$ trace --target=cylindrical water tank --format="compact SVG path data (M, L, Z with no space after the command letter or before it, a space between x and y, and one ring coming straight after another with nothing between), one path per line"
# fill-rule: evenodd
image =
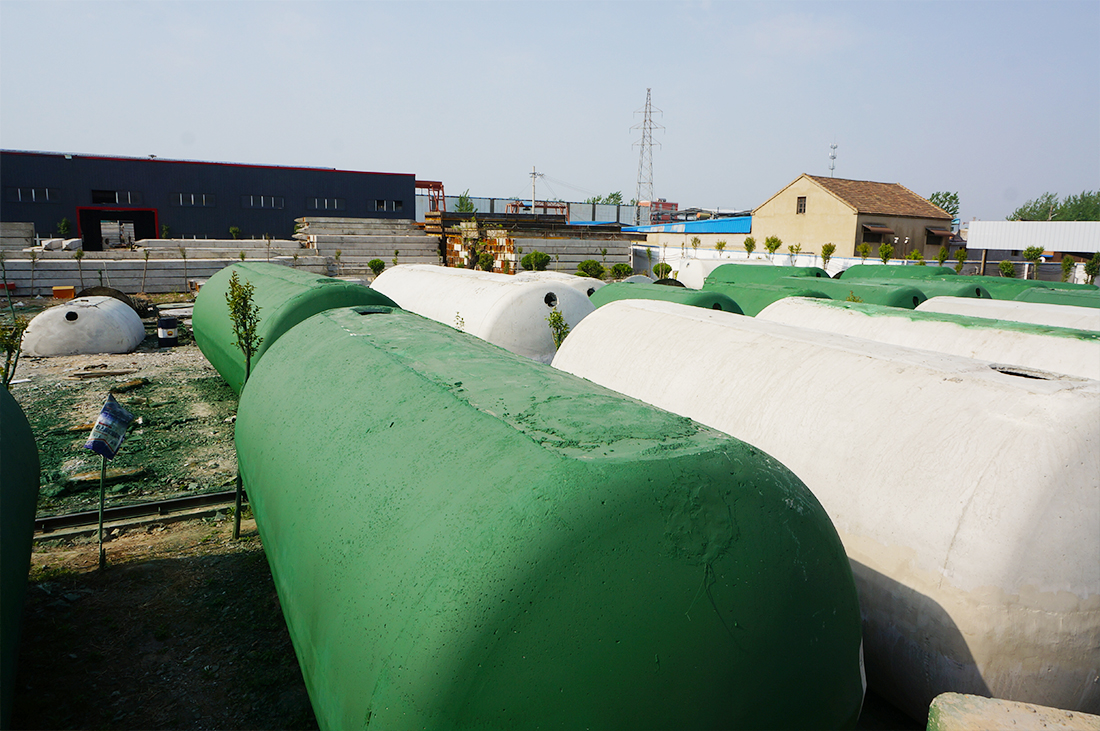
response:
M555 310L559 311L571 329L596 308L584 293L561 281L546 279L532 279L488 272L428 265L401 265L384 271L370 286L389 297L402 308L471 334L512 352L548 364L557 350L547 318Z
M814 280L808 285L825 293L831 298L844 301L853 296L866 303L908 309L913 309L928 298L918 287L924 282L908 282L912 280L884 281L877 283L868 283L863 280L846 281L829 279ZM775 283L787 286L802 286L802 280L793 277L780 279Z
M1100 381L994 369L987 363L661 302L623 300L600 308L567 338L554 366L730 433L778 458L802 478L826 508L845 544L860 591L869 682L914 717L923 717L932 698L944 691L980 694L1093 713L1100 711L1097 652L1100 641L1100 417ZM677 348L651 348L651 341L676 341Z
M818 267L802 267L777 265L765 266L754 264L728 263L715 268L706 276L705 283L763 284L776 283L782 278L798 278L831 279L825 270ZM802 283L797 286L816 286L816 284Z
M975 300L968 298L944 297L932 297L917 307L918 311L963 315L974 317L1020 322L1075 329L1100 331L1100 313L1093 308L1084 308L1068 305L1022 302L1011 300Z
M956 275L950 281L971 283L985 288L990 294L993 299L1004 300L1012 300L1023 291L1036 288L1046 288L1049 283L1040 281L977 275Z
M234 390L239 394L246 378L246 359L238 344L226 299L233 273L237 275L240 284L253 286L252 300L258 311L259 320L257 334L261 339L251 362L251 369L281 335L298 323L319 312L332 308L359 305L394 305L392 301L383 294L362 285L301 271L287 266L262 262L242 262L225 267L209 279L196 297L192 319L195 339L201 351Z
M519 279L550 281L556 281L564 283L579 291L587 297L591 297L594 292L607 284L602 281L589 276L582 277L564 272L548 271L519 271L515 276Z
M747 284L713 283L707 282L702 291L719 293L731 298L743 314L752 317L758 313L773 302L788 297L829 298L826 293L813 287L792 287L770 284Z
M1014 299L1021 302L1031 302L1093 308L1100 308L1100 290L1090 290L1046 289L1034 288L1019 293Z
M901 280L918 290L928 298L936 296L948 296L974 298L992 299L990 292L982 286L971 282L957 282L948 277L923 279L917 278L903 278L899 277L876 279L861 277L846 282L850 284L875 284L889 286L896 286Z
M872 279L887 278L924 279L935 277L952 277L956 275L954 268L943 266L937 266L865 264L856 264L845 269L838 278L845 279L868 278Z
M1100 379L1100 332L1009 322L856 303L800 298L789 298L772 303L756 316L760 319L857 337L879 342L962 356L1005 365L1011 365L1092 379Z
M55 356L79 354L126 353L133 351L145 338L144 324L132 308L117 299L107 296L95 296L74 299L41 312L30 321L23 335L21 352L30 356Z
M735 439L503 350L463 333L401 310L350 308L325 311L290 330L267 352L242 395L236 429L240 467L320 728L518 729L523 728L828 728L854 724L862 698L858 602L842 546L818 502L788 470L765 454Z
M625 299L650 299L674 302L686 305L742 314L740 307L727 295L711 290L698 290L645 283L611 283L597 292L591 298L593 303L597 308L610 302Z
M0 387L0 514L0 531L0 728L10 729L21 620L31 554L40 476L38 451L31 427L22 409L6 388Z

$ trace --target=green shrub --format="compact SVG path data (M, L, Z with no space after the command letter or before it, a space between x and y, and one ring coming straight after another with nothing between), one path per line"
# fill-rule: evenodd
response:
M534 250L524 255L521 260L521 265L525 271L545 271L552 258L547 254L538 250Z
M828 264L836 249L836 245L832 243L826 243L821 247L822 268L827 268Z
M855 247L855 252L861 259L861 261L865 263L866 259L871 255L871 244L864 242Z
M578 267L577 275L581 276L585 276L602 280L606 273L606 268L599 262L593 259L581 261Z
M776 236L766 237L764 245L770 256L774 254L779 249L782 244L782 240Z
M1088 284L1094 284L1097 274L1100 274L1100 252L1096 252L1084 266L1084 272L1086 276Z
M1061 282L1067 282L1075 264L1075 260L1073 256L1066 254L1068 255L1063 255L1061 262Z
M749 236L745 238L743 244L744 248L748 256L750 257L756 247L756 242L753 236Z
M718 240L715 244L715 248L717 252L721 255L726 246L727 241L723 240Z
M57 232L59 237L67 237L70 235L71 227L71 223L67 217L63 217L57 224ZM162 226L162 229L166 229L166 226Z
M570 327L566 322L561 312L554 308L546 319L550 328L556 348L560 348L562 343L570 331Z
M368 266L376 278L385 268L385 262L378 258L374 258L368 262Z
M967 260L967 253L965 247L956 252L956 257L957 262L955 266L955 270L956 274L960 274Z
M239 239L241 234L241 229L237 226L229 226L229 233L233 239Z
M894 248L892 244L886 243L880 244L879 257L884 265L885 265L892 256L894 252Z
M621 262L613 265L611 269L611 274L614 279L622 279L631 276L633 272L632 265Z
M663 279L668 277L672 271L670 265L662 261L653 267L653 273L657 279Z
M913 249L906 257L908 260L917 261L919 265L924 266L925 264L925 260L922 252L918 249Z
M1009 260L1001 260L998 266L999 267L1000 275L1007 278L1016 278L1015 266L1013 262Z
M492 271L495 261L493 254L489 252L481 252L478 257L478 266L483 271Z
M948 250L946 246L941 246L937 254L937 259L938 265L942 267L947 259L949 255Z

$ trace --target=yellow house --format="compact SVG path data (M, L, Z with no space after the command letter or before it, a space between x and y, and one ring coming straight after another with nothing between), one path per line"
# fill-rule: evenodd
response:
M902 258L918 248L925 258L934 258L941 245L947 244L951 236L951 215L900 184L840 179L803 174L752 212L752 234L761 250L766 237L777 236L783 241L783 251L788 245L800 244L802 253L820 253L822 244L833 243L836 247L834 257L856 257L856 246L865 242L871 245L871 256L877 258L880 244L889 243L894 246L893 258Z

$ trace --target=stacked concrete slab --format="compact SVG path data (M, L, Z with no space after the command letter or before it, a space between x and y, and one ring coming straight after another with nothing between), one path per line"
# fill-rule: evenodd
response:
M379 259L391 268L395 254L399 264L436 264L440 262L438 237L430 236L412 220L392 220L320 217L306 217L297 220L300 228L294 237L309 249L335 262L336 252L340 251L338 266L339 274L365 274L370 271L367 263L373 259Z

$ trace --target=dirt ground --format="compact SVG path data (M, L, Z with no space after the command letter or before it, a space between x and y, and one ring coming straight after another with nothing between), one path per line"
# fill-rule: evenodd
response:
M22 626L12 722L16 729L317 729L254 521L243 520L241 541L232 541L232 517L220 517L122 530L106 543L108 567L99 572L97 539L79 538L35 543ZM233 488L236 468L233 432L236 397L198 350L187 326L181 326L179 347L158 348L155 317L144 318L147 337L133 354L21 358L10 390L25 412L35 434L42 470L38 515L64 514L98 506L99 457L82 447L109 391L138 418L108 470L141 470L136 476L116 480L107 487L108 506ZM18 300L17 313L28 318L58 301L43 298ZM133 371L95 378L72 378L76 372ZM163 308L189 300L178 295L153 298Z

